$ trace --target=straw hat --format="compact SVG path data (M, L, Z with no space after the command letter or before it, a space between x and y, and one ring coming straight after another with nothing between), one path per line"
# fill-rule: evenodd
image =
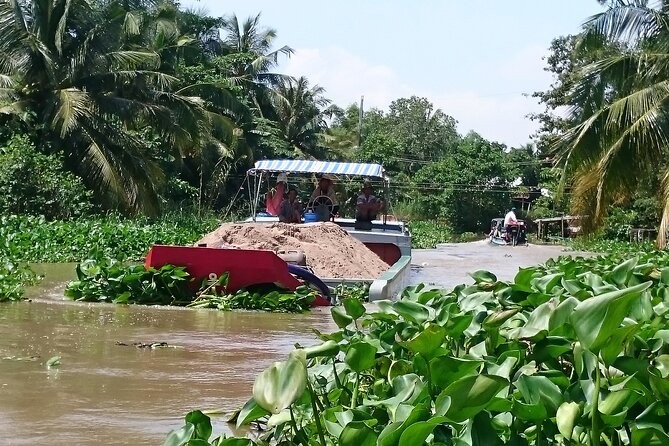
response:
M277 176L277 183L284 182L282 183L287 183L287 177L286 173L282 172Z

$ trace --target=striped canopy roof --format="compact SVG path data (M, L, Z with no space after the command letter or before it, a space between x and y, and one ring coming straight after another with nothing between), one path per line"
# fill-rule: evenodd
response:
M366 177L377 178L385 178L383 166L376 164L370 164L327 161L303 160L261 160L256 162L254 167L248 171L250 175L255 175L260 172L308 173Z

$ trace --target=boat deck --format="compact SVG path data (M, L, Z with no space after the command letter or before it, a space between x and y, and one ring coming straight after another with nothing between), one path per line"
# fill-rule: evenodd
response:
M355 219L337 218L333 222L345 230L353 237L359 240L391 266L381 277L365 279L345 278L320 278L329 285L334 286L342 282L348 283L365 282L370 283L370 301L388 299L397 296L408 283L411 259L411 236L406 225L402 222L393 221L385 223L379 220L372 221L372 230L361 230L355 229ZM255 222L268 224L278 222L278 217L257 216ZM254 222L251 217L245 222Z

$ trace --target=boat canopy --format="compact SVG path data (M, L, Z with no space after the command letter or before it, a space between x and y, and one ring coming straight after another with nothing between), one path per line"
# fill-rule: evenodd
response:
M256 162L253 168L248 170L248 174L255 176L264 172L275 172L324 174L348 176L356 176L385 179L385 172L382 166L378 164L373 164L327 161L305 160L261 160Z

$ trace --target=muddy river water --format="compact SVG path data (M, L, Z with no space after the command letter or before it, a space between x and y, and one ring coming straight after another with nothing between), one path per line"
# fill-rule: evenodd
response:
M28 293L32 301L0 305L0 445L68 444L73 445L161 445L168 431L183 425L183 416L191 409L220 409L227 414L238 408L250 397L253 380L271 362L284 359L295 343L309 345L314 342L313 328L327 332L335 329L327 309L318 309L306 314L275 314L75 303L63 300L63 285L73 277L74 265L43 265L35 268L46 274L45 279ZM467 281L467 273L482 268L500 271L499 278L511 279L519 267L535 263L560 253L559 249L524 248L513 251L495 250L480 244L445 245L442 249L415 252L412 282L424 281L446 286ZM168 348L137 348L134 343L149 344L167 342ZM61 366L48 368L45 363L53 356L61 356ZM214 422L217 430L228 429L223 417Z
M312 328L331 332L335 327L330 321L328 309L298 315L243 312L226 312L99 304L81 304L62 301L63 284L73 272L72 265L48 267L46 280L29 292L34 301L0 305L0 445L70 444L75 445L160 445L169 431L183 424L183 415L193 408L222 409L225 413L235 410L249 398L255 376L273 361L284 359L296 342L307 346L315 341ZM137 348L135 342L147 344L166 341L168 348ZM48 358L61 355L61 366L47 369ZM225 427L221 418L218 429Z

